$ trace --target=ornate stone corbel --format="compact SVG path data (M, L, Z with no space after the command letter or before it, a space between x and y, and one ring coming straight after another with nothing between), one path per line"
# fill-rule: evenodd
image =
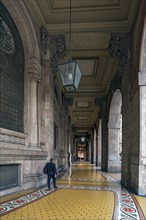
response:
M47 51L47 42L48 34L47 29L41 26L40 31L40 36L41 44L41 48L45 55L46 55Z
M110 86L110 90L112 93L116 91L118 88L121 92L122 81L122 77L121 74L117 74L113 80L111 81Z
M54 74L58 71L58 65L57 60L61 58L62 59L65 55L66 51L65 40L65 36L63 35L51 35L49 36L48 37L48 45L50 49L51 53L51 67Z
M101 118L106 115L106 97L96 97L95 100L95 105L100 107L100 116Z
M58 70L58 65L57 60L61 58L62 59L65 55L66 52L65 37L64 35L49 35L49 34L46 28L42 27L41 26L40 30L41 46L42 50L45 55L47 54L47 50L50 49L51 68L54 75Z
M73 104L73 98L68 98L64 96L63 97L63 105L67 107L70 106L74 105Z
M118 57L119 59L119 63L118 67L117 74L122 74L125 70L129 64L130 52L130 39L129 34L116 33L112 33L111 35L111 39L109 45L109 54L113 57Z

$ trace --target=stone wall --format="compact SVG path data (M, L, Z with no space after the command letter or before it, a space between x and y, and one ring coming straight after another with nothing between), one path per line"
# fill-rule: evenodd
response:
M142 138L143 129L144 131L146 125L143 122L145 121L144 117L141 121L142 112L146 110L142 104L143 102L141 98L141 90L139 86L141 84L139 80L139 61L141 56L140 51L142 36L142 31L144 22L146 2L144 1L140 1L136 19L131 32L131 60L130 70L123 74L122 81L122 92L123 98L122 102L123 134L122 164L122 184L132 190L141 195L146 195L146 181L145 183L146 175L144 162L142 165L141 153L143 155L142 151L141 146L145 143L144 134Z
M21 38L24 50L25 63L24 64L25 68L24 75L24 133L16 132L6 129L0 128L0 165L3 166L16 164L19 168L18 181L18 186L7 189L2 190L0 195L4 195L19 190L36 187L46 184L46 177L42 172L46 157L47 157L47 152L44 144L41 143L40 138L42 121L41 114L41 110L46 104L40 105L41 90L40 81L42 72L42 67L40 61L40 50L39 43L37 37L39 30L39 28L36 33L36 28L34 28L34 25L22 1L9 1L3 0L2 2L8 10L17 28ZM44 133L47 133L44 126ZM0 178L6 178L6 174L5 176Z

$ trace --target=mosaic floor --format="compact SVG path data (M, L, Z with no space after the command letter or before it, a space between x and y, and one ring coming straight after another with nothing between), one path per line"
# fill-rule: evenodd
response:
M22 193L16 196L6 197L2 199L3 203L1 203L0 208L1 220L56 220L84 220L146 220L146 198L137 196L135 196L120 186L119 175L110 174L106 173L100 171L92 165L85 163L79 163L73 165L63 176L63 177L57 180L58 190L47 191L46 187L42 189L35 191L29 192L22 195Z

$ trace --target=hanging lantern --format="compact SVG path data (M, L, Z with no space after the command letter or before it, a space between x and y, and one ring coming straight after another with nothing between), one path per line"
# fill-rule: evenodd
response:
M76 60L72 60L71 51L71 35L72 37L71 30L71 26L72 22L71 17L71 0L70 1L70 28L69 45L70 59L66 62L58 65L59 70L61 79L64 89L68 92L77 90L78 88L81 76L81 73L78 64Z
M72 91L74 91L78 89L79 84L81 76L81 74L77 61L71 60L72 61L68 61L59 65L58 68L59 66L60 75L63 86L67 92Z
M83 135L81 138L81 142L84 142L85 141L85 137Z

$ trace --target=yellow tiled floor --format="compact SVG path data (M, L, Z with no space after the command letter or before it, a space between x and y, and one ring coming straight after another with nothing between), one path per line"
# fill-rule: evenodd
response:
M72 166L66 173L62 178L57 180L58 190L47 192L47 191L34 201L33 202L29 202L20 208L14 210L2 216L0 220L64 220L103 220L112 220L115 213L116 213L118 202L118 194L121 188L119 180L120 174L109 174L100 172L92 165L84 163L79 163ZM146 198L138 196L134 196L138 202L146 217ZM15 199L14 194L0 198L2 203L11 199ZM129 202L128 195L126 198L125 195L127 193L120 193L123 197L119 197L119 201L124 201ZM128 206L125 205L123 209L128 213L133 209L133 207L128 204ZM119 217L115 217L114 220L123 219L127 220L127 218L123 217L121 212ZM24 191L24 194L33 192L34 188L29 191ZM23 194L23 192L15 194L17 198ZM144 220L144 218L141 219L135 216L134 220ZM116 192L116 198L114 193L114 192ZM136 211L136 206L134 208Z
M146 197L143 197L134 195L141 207L145 216L146 219Z
M23 220L21 219L38 220L51 220L58 219L58 220L62 219L71 220L78 219L83 220L81 219L90 220L99 219L99 216L102 216L102 219L108 219L108 220L112 219L112 215L114 206L114 196L112 192L100 191L77 190L67 189L60 189L44 197L36 202L30 204L8 214L2 217L1 220L5 220L7 219L12 220L16 219Z
M73 171L72 178L88 178L88 179L92 178L100 180L105 180L105 178L95 170L79 170L81 169L76 170L74 173Z

